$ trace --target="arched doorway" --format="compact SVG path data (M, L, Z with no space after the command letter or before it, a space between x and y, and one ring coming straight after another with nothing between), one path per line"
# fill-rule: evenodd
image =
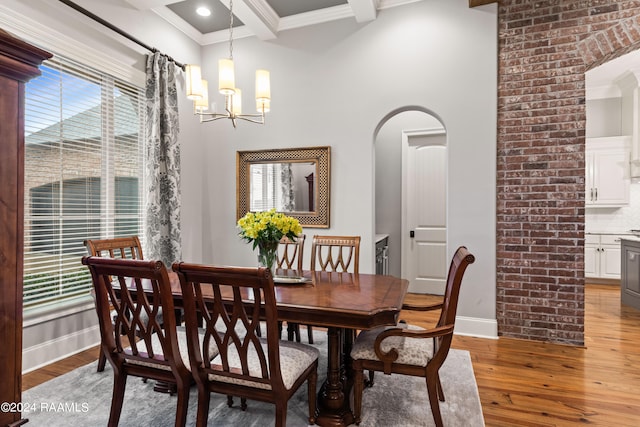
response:
M388 238L388 274L397 276L418 278L419 286L412 281L411 292L436 293L443 288L447 262L446 226L446 130L441 120L432 112L422 107L405 107L390 112L379 123L374 134L375 206L375 235ZM421 157L427 161L443 163L442 168L431 168L431 173L438 174L438 179L428 181L441 183L443 188L433 186L409 189L409 191L432 191L427 197L438 197L439 203L430 205L438 207L437 212L429 211L420 217L429 217L428 241L417 243L415 237L408 237L412 230L416 236L415 217L406 213L420 209L420 197L408 196L407 189L412 185L408 175L413 176L414 172L407 173L407 166L412 150L415 152L439 151L437 155L425 154ZM435 265L422 264L423 271L415 270L415 257L431 260ZM434 222L443 223L437 231L432 233ZM434 217L443 218L435 221Z

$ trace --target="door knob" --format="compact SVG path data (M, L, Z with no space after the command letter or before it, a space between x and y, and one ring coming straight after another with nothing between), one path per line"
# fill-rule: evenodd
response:
M410 232L410 238L414 238L415 236L415 232L416 231L412 230Z

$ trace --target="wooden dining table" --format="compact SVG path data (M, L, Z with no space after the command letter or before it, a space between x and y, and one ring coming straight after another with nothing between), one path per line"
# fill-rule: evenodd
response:
M352 340L356 331L396 324L408 287L408 281L391 276L382 275L313 271L277 270L274 282L277 302L278 320L323 327L327 328L328 341L327 366L326 379L322 385L318 394L318 411L316 423L321 426L346 426L353 423L354 419L349 398L352 385L352 378L350 372L350 355ZM182 293L177 275L171 271L170 275L172 291L176 307L182 307ZM295 277L302 277L304 281L282 279L287 282L278 282L278 276Z

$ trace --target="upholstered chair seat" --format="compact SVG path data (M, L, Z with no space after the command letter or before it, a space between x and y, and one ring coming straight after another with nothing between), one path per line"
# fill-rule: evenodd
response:
M398 352L398 357L393 363L426 367L428 362L433 358L433 340L418 338L412 338L400 336L389 336L381 342L381 349L386 353L395 348ZM352 348L351 355L352 359L380 360L376 354L374 344L379 334L386 330L399 327L410 330L425 330L417 326L400 323L398 326L383 327L361 332L358 337Z

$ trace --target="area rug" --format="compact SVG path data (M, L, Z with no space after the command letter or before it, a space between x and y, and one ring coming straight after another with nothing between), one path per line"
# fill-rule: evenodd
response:
M109 362L104 372L96 372L96 363L91 363L26 391L22 395L24 405L23 418L28 418L28 426L59 427L98 427L107 425L110 407L113 379ZM424 379L376 373L374 387L366 388L363 396L362 423L364 427L435 426L431 413ZM461 350L451 350L445 363L439 372L446 399L440 406L444 425L456 427L469 426L485 426L476 383L469 353ZM120 423L124 427L153 427L174 426L176 397L153 392L153 381L143 382L139 378L131 377L127 380L126 393ZM226 403L226 396L211 394L209 424L220 426L274 426L274 405L249 400L247 411L241 411L238 397L233 408L229 408ZM289 401L286 426L308 426L308 408L306 384ZM314 343L321 351L318 387L323 380L326 372L326 334L321 331L314 331ZM187 426L195 425L197 406L197 393L194 385L190 393Z

